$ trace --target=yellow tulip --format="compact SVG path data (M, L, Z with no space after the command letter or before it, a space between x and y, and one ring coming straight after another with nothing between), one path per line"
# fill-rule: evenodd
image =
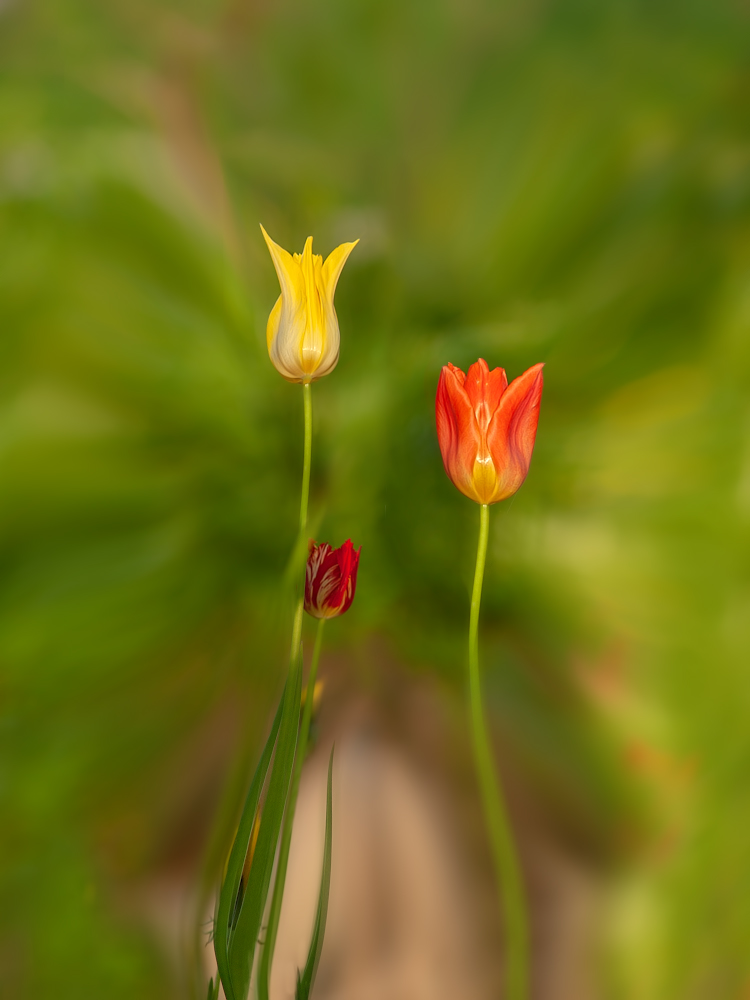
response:
M282 376L290 382L308 383L329 374L338 363L340 335L333 299L339 276L348 257L358 241L342 244L333 251L323 263L323 257L312 253L312 237L308 237L302 254L290 254L272 240L261 226L281 287L281 293L270 314L267 326L267 342L270 359Z

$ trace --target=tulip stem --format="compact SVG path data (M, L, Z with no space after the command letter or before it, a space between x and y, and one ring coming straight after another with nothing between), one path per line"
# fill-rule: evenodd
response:
M278 857L276 877L263 950L260 963L258 979L258 990L259 1000L268 1000L270 983L270 975L281 909L299 785L306 754L310 725L314 703L314 692L324 627L326 619L320 618L318 625L306 690L293 773L285 814L283 828Z
M493 760L493 753L482 706L479 671L478 624L489 531L489 505L483 504L480 509L480 527L475 574L472 594L469 635L469 687L472 742L486 822L488 827L501 902L506 940L505 993L506 1000L526 1000L528 993L528 924L522 875L500 783Z
M307 520L310 484L312 441L312 413L311 382L302 384L303 392L304 418L304 437L303 470L300 510L300 534L305 531Z
M322 618L316 639L308 684L307 698L298 737L294 769L287 800L277 864L276 875L264 945L261 956L258 977L258 1000L268 1000L271 968L283 896L296 800L309 727L311 698L310 684L313 688L322 639ZM303 471L301 493L299 531L302 539L307 525L310 485L312 442L312 411L311 382L302 383L303 395L304 423ZM302 655L301 639L304 604L304 582L297 602L293 624L290 657L290 671L295 664L295 660Z

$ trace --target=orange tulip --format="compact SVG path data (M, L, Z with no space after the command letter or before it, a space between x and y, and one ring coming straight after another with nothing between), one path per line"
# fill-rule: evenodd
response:
M522 484L528 472L536 435L543 382L542 364L535 365L508 385L506 373L501 367L490 371L485 360L480 358L466 373L450 364L443 367L438 384L436 403L437 435L446 473L460 491L479 504L494 504L513 495Z

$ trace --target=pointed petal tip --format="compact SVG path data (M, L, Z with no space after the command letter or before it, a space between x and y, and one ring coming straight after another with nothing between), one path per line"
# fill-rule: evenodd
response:
M341 244L332 251L325 260L323 264L323 276L331 302L343 267L352 251L359 241Z
M359 238L355 239L357 240L344 242L340 244L333 250L329 256L331 256L338 251L346 250L347 256L354 248L360 242Z
M448 377L452 376L462 387L465 383L466 375L464 371L451 363L449 363L442 367L439 382L439 384L446 384Z
M291 255L271 238L261 223L260 226L263 237L274 261L278 258L284 259L284 256L291 257Z
M481 373L482 376L486 376L489 372L489 366L484 358L478 358L478 360L470 365L467 370L467 378L473 377L477 378L477 372Z
M543 370L545 366L545 362L541 362L534 365L528 370L528 375L533 373L534 381L539 381L543 382Z

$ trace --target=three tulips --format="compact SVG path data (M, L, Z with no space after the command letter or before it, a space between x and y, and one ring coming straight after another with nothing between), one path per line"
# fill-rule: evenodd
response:
M524 1000L528 995L528 926L523 882L482 706L479 675L478 622L489 529L489 507L515 494L527 477L536 437L543 383L542 364L534 365L509 384L504 369L491 369L481 358L465 372L449 363L440 372L436 400L437 437L446 473L458 490L480 506L480 530L469 623L469 685L472 744L503 910L506 941L506 995L509 1000ZM306 522L311 430L310 383L330 373L338 363L340 334L333 298L341 272L357 241L339 246L325 259L312 253L312 238L307 239L302 254L290 254L263 232L282 290L267 323L267 342L270 360L286 380L303 384L305 405L305 471L303 477L301 529ZM301 608L320 620L309 684L314 682L324 621L348 611L354 597L360 552L348 540L339 548L311 542L304 587L293 632L293 652L301 634ZM285 871L286 862L283 842L280 870ZM296 786L294 782L290 813L293 817ZM302 753L308 732L303 724Z

